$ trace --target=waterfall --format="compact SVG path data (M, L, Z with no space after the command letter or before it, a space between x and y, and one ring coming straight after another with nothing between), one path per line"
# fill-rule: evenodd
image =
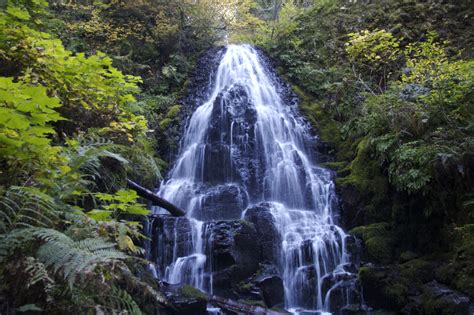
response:
M332 311L331 299L333 292L338 291L347 304L348 294L343 279L351 273L345 270L349 263L349 256L346 250L346 234L334 223L335 194L330 172L314 163L315 159L312 149L314 142L307 125L298 115L295 106L289 105L282 95L282 87L256 49L248 45L227 45L220 61L207 101L199 105L190 118L181 145L181 150L168 178L159 188L159 195L187 211L187 217L174 220L171 224L187 226L189 232L184 237L177 226L171 227L167 244L174 244L166 248L160 245L165 257L160 260L161 276L169 283L188 283L202 290L213 293L213 276L211 258L212 223L221 220L233 220L246 219L246 209L257 204L266 204L279 240L275 261L284 284L284 307L296 313L305 310Z

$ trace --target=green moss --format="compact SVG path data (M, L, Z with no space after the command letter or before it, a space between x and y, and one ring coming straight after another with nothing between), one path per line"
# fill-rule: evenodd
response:
M377 308L380 308L394 310L398 310L406 304L408 295L408 288L405 282L398 277L398 273L395 268L363 267L359 269L359 278L364 291L364 294L370 304Z
M200 300L206 300L207 302L207 298L206 294L190 285L184 285L180 288L179 293L181 294L185 297L190 298L194 298Z
M363 201L363 206L366 211L370 221L375 221L383 219L387 217L383 210L387 203L387 197L389 189L388 181L385 175L382 174L378 161L372 158L367 138L363 138L356 144L356 155L348 167L337 172L340 175L349 174L348 176L336 178L336 184L342 187L350 186L358 191Z
M260 306L266 308L266 306L264 302L260 300L238 300L242 303L254 306Z
M333 170L340 170L347 166L347 162L343 161L336 161L334 162L328 162L319 164L321 165L321 166L329 168Z
M465 312L466 310L461 306L451 302L445 299L425 294L423 294L423 301L422 306L423 314L430 315L439 315L437 314L449 315L466 314Z
M341 142L341 135L340 130L336 122L332 118L331 120L330 114L325 111L321 102L309 101L307 100L300 103L300 107L304 115L307 117L311 124L316 130L318 135L324 142L333 143L337 148Z
M179 114L181 110L181 106L179 105L175 105L173 106L172 106L168 109L166 118L173 119Z
M364 255L365 259L371 261L379 263L389 263L392 259L392 254L393 240L390 229L388 223L382 222L380 223L375 223L370 225L357 227L350 231L350 233L359 238L363 240L364 248Z
M420 259L413 259L401 265L401 276L405 278L409 282L415 285L419 285L427 282L431 280L433 273L433 269L432 264L424 260Z
M406 252L402 252L399 257L399 261L400 263L404 263L411 260L416 259L418 257L417 254L416 254L411 251L404 251Z
M172 121L172 119L168 118L166 118L162 120L159 123L160 129L164 130L168 128Z
M455 232L453 248L453 257L451 265L451 272L454 276L450 284L455 288L468 294L472 298L474 298L474 228L474 224L468 224L461 227L456 228Z
M396 282L394 283L389 285L385 287L384 292L384 293L386 297L392 304L394 309L398 309L406 305L407 301L408 294L408 290L407 286L400 282Z
M360 191L368 191L378 195L385 196L388 190L388 184L386 179L382 174L378 162L370 156L370 151L368 145L368 139L363 137L357 145L356 152L356 156L350 164L348 168L350 171L350 175L346 177L337 179L339 185L352 185Z
M238 286L239 289L247 291L248 290L252 289L254 286L255 285L251 282L249 282L241 281Z

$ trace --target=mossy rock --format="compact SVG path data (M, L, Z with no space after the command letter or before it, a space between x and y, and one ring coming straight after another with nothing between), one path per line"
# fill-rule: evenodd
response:
M371 149L367 138L353 139L352 150L357 153L348 166L337 171L339 177L336 180L336 184L341 197L343 200L343 207L352 211L357 211L357 214L363 216L363 220L358 222L358 224L369 222L375 222L391 219L390 201L388 198L390 190L387 177L383 174L379 163L372 155Z
M424 286L422 298L422 305L423 313L428 315L447 314L445 315L469 314L470 301L467 296L459 292L453 290L443 285L439 284L435 281L432 281Z
M367 138L362 138L358 143L356 149L356 155L349 166L347 171L350 171L350 175L342 178L337 179L337 184L342 185L352 185L362 192L372 193L374 198L384 199L388 191L388 182L386 177L381 172L379 162L372 157L370 151Z
M470 299L474 299L474 224L468 224L454 229L453 245L453 249L451 253L452 257L450 262L442 266L436 270L436 276L438 280L452 287L469 295Z
M398 310L405 306L408 300L408 288L405 282L400 277L396 269L391 267L378 267L366 266L359 269L359 279L364 292L364 297L369 305L376 308L391 310Z
M399 262L403 264L404 263L414 259L418 258L418 255L415 253L411 251L404 251L406 252L402 252L399 257Z
M187 298L193 298L199 300L203 300L207 301L207 297L206 294L201 291L190 285L183 285L179 290L178 292L183 296Z
M254 306L259 306L265 308L267 307L263 301L261 300L239 300L239 302L249 305Z
M380 223L375 223L370 225L357 227L351 230L350 233L363 241L364 250L363 255L364 259L368 261L385 264L392 262L393 242L393 238L388 223L382 222Z
M405 278L409 282L410 282L414 285L419 285L427 282L434 279L434 269L432 263L421 259L414 259L400 265L401 269L401 276Z

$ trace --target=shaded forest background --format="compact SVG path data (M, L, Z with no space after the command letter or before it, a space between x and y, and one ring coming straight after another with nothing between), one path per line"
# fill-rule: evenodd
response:
M407 304L411 294L433 279L474 297L474 205L473 176L474 159L473 60L473 5L468 1L357 1L329 0L316 1L260 0L81 1L9 0L0 3L0 314L41 311L51 314L125 311L134 314L152 314L169 304L146 269L140 223L148 211L135 192L126 189L126 177L148 187L156 186L175 155L187 113L180 105L199 56L210 48L228 43L251 43L263 48L300 97L301 109L323 142L322 148L332 159L324 164L335 171L343 226L363 241L363 261L373 263L361 268L359 275L370 304L398 312ZM454 311L427 296L423 307L426 314Z

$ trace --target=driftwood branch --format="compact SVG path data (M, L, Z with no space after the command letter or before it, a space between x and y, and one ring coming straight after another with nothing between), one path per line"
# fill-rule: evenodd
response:
M135 190L139 196L148 200L152 202L152 204L163 208L170 212L174 216L185 216L186 212L181 209L175 205L164 199L160 197L151 191L128 179L127 180L127 186L131 189Z

